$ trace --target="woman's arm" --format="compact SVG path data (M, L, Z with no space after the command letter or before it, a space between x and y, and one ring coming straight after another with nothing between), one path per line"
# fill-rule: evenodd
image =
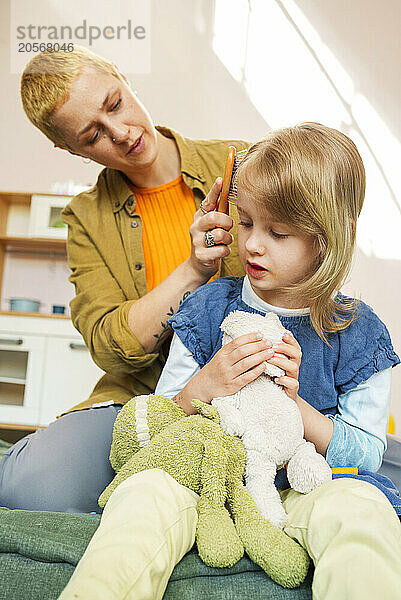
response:
M63 219L68 225L68 257L71 270L70 281L74 284L76 294L71 303L71 314L74 325L82 335L95 363L106 372L116 376L132 374L151 365L157 360L161 341L168 330L165 323L170 315L176 311L184 296L204 283L217 271L221 257L229 254L230 250L227 245L233 240L229 230L233 222L231 217L215 212L204 214L200 209L195 215L191 234L193 238L191 257L185 261L151 292L140 298L131 280L119 281L111 271L103 256L104 248L100 249L72 208L68 205L63 214ZM222 245L206 248L204 242L204 232L218 222L222 230L219 239ZM215 204L222 185L218 181L205 200L207 210L212 210ZM128 264L124 277L129 278ZM123 254L119 260L127 261ZM119 258L112 255L112 262Z
M171 331L166 322L178 309L182 301L192 292L207 281L209 277L202 276L194 269L189 260L185 260L182 264L177 267L168 277L152 290L132 304L128 314L128 325L146 354L156 352L160 347L160 345Z
M230 254L229 244L233 241L233 237L229 231L233 225L233 220L230 216L215 211L222 184L221 178L217 178L209 193L203 202L203 207L207 214L200 209L195 213L193 223L190 229L191 243L191 256L172 272L169 276L150 292L137 301L131 308L128 315L128 325L137 338L145 352L154 352L167 333L166 322L169 317L178 310L180 304L187 295L205 283L218 271L220 260ZM210 229L216 229L216 245L212 247L206 247L204 240L205 234Z

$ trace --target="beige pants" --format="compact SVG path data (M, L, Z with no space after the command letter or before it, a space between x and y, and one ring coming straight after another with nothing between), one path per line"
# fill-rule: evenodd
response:
M137 474L129 478L114 491L103 513L100 525L59 600L161 600L173 569L194 543L197 516L196 511L197 495L179 484L163 471L155 469ZM311 556L315 565L313 588L313 600L399 600L401 596L401 527L398 518L385 496L372 485L352 479L337 479L304 496L291 490L281 493L288 516L285 532L303 545Z
M120 484L112 494L103 512L100 524L84 554L77 566L67 586L62 593L58 600L157 600L162 598L170 576L175 566L194 544L197 517L196 506L198 499L197 494L179 484L163 470L153 469L133 475Z
M292 490L282 491L282 500L289 518L284 531L304 547L312 559L315 566L312 588L314 600L401 600L401 524L393 508L383 493L370 484L350 478L339 478L321 486L309 494L303 495Z

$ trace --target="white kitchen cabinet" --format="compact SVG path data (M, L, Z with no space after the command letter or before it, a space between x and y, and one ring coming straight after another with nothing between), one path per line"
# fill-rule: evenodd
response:
M39 425L46 425L53 420L56 416L88 398L95 384L103 373L94 363L82 338L74 337L48 337L46 351L46 375L43 380L42 394L45 401L40 404Z
M93 362L80 334L75 330L69 319L62 319L0 314L0 425L46 426L62 412L87 399L91 391L103 372Z
M38 424L41 382L43 371L42 366L46 340L42 337L37 337L19 333L13 334L0 331L0 422L23 424Z

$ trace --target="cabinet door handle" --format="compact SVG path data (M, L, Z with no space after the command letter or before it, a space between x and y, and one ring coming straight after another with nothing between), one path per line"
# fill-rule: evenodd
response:
M0 344L15 345L22 345L23 343L23 339L19 338L11 339L4 338L0 338Z
M69 346L71 350L86 350L87 348L85 344L79 343L75 343L71 342L73 343L69 343Z

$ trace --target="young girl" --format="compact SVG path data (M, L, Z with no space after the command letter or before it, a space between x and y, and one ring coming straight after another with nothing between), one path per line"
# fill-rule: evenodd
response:
M393 350L387 329L369 307L337 293L349 269L355 241L355 225L364 200L365 176L362 161L352 141L341 133L313 122L274 132L252 147L238 170L239 255L247 275L243 278L225 277L193 291L170 321L175 333L166 364L155 393L173 398L189 414L195 412L190 401L195 397L210 403L213 397L231 395L264 372L264 360L281 367L287 374L277 380L297 404L302 414L306 439L312 442L332 467L354 466L355 475L337 478L306 495L287 489L284 481L277 481L288 518L284 531L306 548L314 563L313 596L314 600L399 599L401 588L401 528L397 515L386 496L399 503L390 483L365 472L378 470L385 447L390 397L390 370L400 361ZM197 494L179 485L166 472L155 469L130 476L113 492L105 508L100 526L60 599L131 598L137 600L161 600L173 568L193 544L195 538ZM252 332L222 347L221 322L233 310L263 313L275 311L287 330L282 343L274 347ZM214 228L208 233L219 243L221 230ZM216 191L210 192L207 205L214 204ZM274 357L275 350L286 358Z
M315 563L313 598L399 598L401 593L401 528L395 512L383 493L388 491L373 474L380 466L385 448L390 399L391 368L399 363L386 328L370 307L338 293L350 268L355 242L356 222L362 208L365 190L365 173L361 158L353 142L340 132L316 123L305 123L298 126L273 132L266 138L252 146L237 172L239 226L238 253L246 274L244 278L226 277L201 287L190 295L170 321L174 334L169 356L155 393L170 397L188 414L195 412L191 404L193 397L209 403L215 397L233 394L262 373L266 359L287 373L277 381L297 404L303 419L306 440L311 441L332 467L354 467L354 476L334 479L306 496L288 489L281 494L288 517L285 531L305 547ZM282 343L274 346L253 332L222 347L220 324L234 309L257 313L276 312L287 330ZM397 509L398 497L390 491L388 495ZM212 236L218 236L218 230L211 230ZM275 357L276 350L286 358Z

